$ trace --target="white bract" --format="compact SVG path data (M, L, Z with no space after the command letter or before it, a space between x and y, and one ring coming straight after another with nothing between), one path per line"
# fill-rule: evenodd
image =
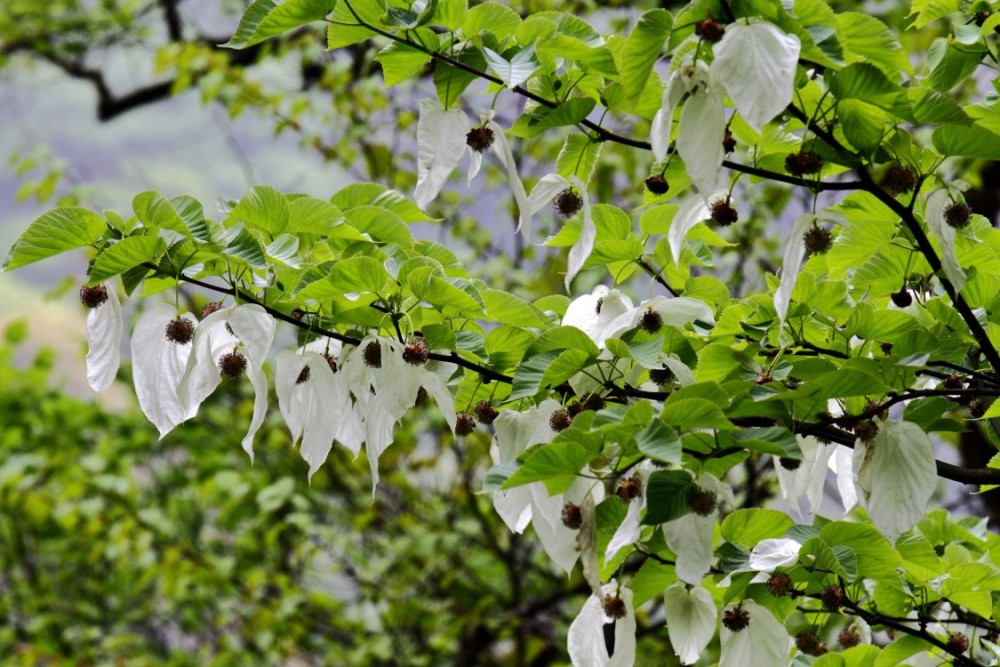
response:
M253 440L265 417L267 409L267 380L262 368L273 339L276 321L260 306L255 304L246 304L218 310L208 316L196 327L185 371L178 385L177 394L186 413L196 414L201 404L220 384L221 377L218 365L221 357L230 352L242 354L246 360L246 373L255 391L254 407L250 426L242 441L242 447L253 460Z
M966 275L957 258L955 244L956 230L945 221L945 211L951 203L951 195L947 189L937 189L928 196L925 211L925 217L929 230L939 239L941 246L941 261L945 275L954 286L956 291L961 291L966 281Z
M725 155L722 143L725 135L725 119L722 87L713 80L709 68L702 62L684 62L672 75L664 90L661 108L654 117L651 128L651 143L654 156L657 161L663 161L668 153L674 112L677 106L683 102L676 143L677 150L694 185L706 200L710 192L714 189L717 176Z
M691 586L682 582L675 582L664 592L664 614L670 642L681 663L687 665L696 663L715 633L717 624L717 609L711 594L701 586Z
M675 265L679 264L686 236L693 227L700 222L710 219L711 215L706 202L708 198L690 197L681 206L675 215L668 231L667 240L671 251L671 255Z
M719 515L719 510L716 506L710 513L704 516L693 512L663 524L662 528L667 546L676 554L676 573L680 580L692 585L698 585L709 571L714 558L713 550L714 528ZM716 504L723 501L733 505L733 496L731 487L706 472L700 476L697 483L701 490L715 495Z
M364 440L372 477L372 491L374 495L379 479L378 458L393 442L393 429L415 402L421 386L435 400L450 428L454 432L456 417L452 398L441 376L434 370L439 370L447 377L452 369L448 364L443 368L431 363L421 366L415 366L404 361L402 357L403 344L393 339L369 335L358 345L342 353L339 375L343 373L344 381L354 395L354 411L364 428ZM364 351L371 343L379 347L380 366L376 367L366 364Z
M641 530L640 520L642 512L646 507L646 489L649 477L656 468L652 460L645 460L637 468L634 474L641 484L641 492L640 496L629 501L626 515L608 543L605 553L605 562L609 562L621 549L638 541Z
M746 667L750 665L756 665L772 667L782 667L789 664L789 652L792 642L787 631L770 610L748 599L739 605L749 615L749 625L736 633L723 626L720 631L721 649L719 667ZM731 606L725 609L723 614L735 606Z
M278 354L275 376L275 388L281 413L291 433L293 443L301 441L300 453L309 465L309 478L324 463L336 439L357 456L365 434L363 425L355 412L345 377L342 373L334 373L326 357L318 351L319 346L312 345L297 352L286 350ZM331 341L329 354L336 354L340 349L339 341Z
M569 628L568 637L568 650L573 667L631 667L635 660L636 641L635 636L636 624L632 600L632 591L625 587L620 587L612 580L601 590L604 596L619 596L624 604L625 617L617 619L611 618L604 612L604 598L594 594L589 597L578 615ZM604 636L604 626L614 622L614 653L609 655Z
M108 298L101 304L89 311L87 318L88 340L88 353L86 359L88 384L96 391L102 391L111 385L114 380L120 365L120 349L123 332L123 325L121 305L113 283L103 283Z
M167 338L166 333L167 324L178 316L175 307L160 302L145 312L136 324L131 341L132 369L135 389L140 407L145 415L158 430L161 438L179 424L193 417L197 412L197 405L184 405L178 394L178 386L185 371L192 348L191 342L180 344ZM191 313L180 315L196 327L198 321Z
M774 538L763 540L753 547L749 555L748 564L751 569L760 572L770 572L779 567L785 567L793 565L798 562L801 544L795 540L784 538Z
M592 251L596 238L596 228L592 218L590 200L586 186L578 176L574 175L568 178L556 173L551 173L541 178L535 185L527 200L525 207L520 207L520 217L518 229L530 238L532 216L547 206L562 192L574 187L582 199L582 221L580 234L570 250L565 284L567 291L572 280L582 267Z
M733 22L727 26L722 40L713 47L714 59L711 70L713 79L722 84L739 113L754 130L758 131L791 104L795 76L801 45L798 37L784 33L772 23L762 22L748 24Z
M449 176L460 160L466 149L466 136L470 128L468 118L462 110L458 109L445 110L436 99L429 98L421 101L421 107L417 130L418 145L417 178L414 200L419 207L424 208L437 196Z
M796 436L803 457L798 467L794 470L787 470L775 459L774 468L778 478L781 495L788 503L790 512L803 519L805 515L800 511L799 502L803 497L808 502L808 514L814 514L819 510L823 500L824 488L828 470L835 473L844 511L850 510L857 503L851 459L853 453L850 448L834 444L822 444L813 436Z
M932 443L920 426L912 422L879 421L877 435L867 443L858 439L854 449L853 461L859 495L874 524L891 543L922 519L937 484L937 475Z

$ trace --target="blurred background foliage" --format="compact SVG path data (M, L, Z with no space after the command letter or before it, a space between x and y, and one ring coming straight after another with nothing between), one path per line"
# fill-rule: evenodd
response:
M83 378L76 340L67 331L84 332L78 306L63 298L63 309L40 320L37 283L64 297L80 266L47 266L0 278L0 321L9 322L0 355L0 665L565 665L565 630L585 598L583 581L558 574L530 535L513 537L478 490L488 459L489 435L483 430L459 443L446 433L433 410L415 413L382 459L383 482L372 502L367 464L336 448L311 484L275 409L258 436L253 467L240 448L236 424L248 421L251 407L240 385L216 394L195 419L158 442L126 390L116 400L75 397L60 377ZM309 28L240 52L222 49L247 2L232 0L0 0L0 151L13 155L0 178L0 239L5 247L39 210L59 202L128 211L133 193L149 188L211 200L232 198L257 181L325 198L351 180L372 180L409 194L415 183L414 137L418 100L434 93L431 68L419 82L386 89L374 54L385 45L375 42L327 53L322 29ZM453 246L477 277L527 298L562 292L563 260L514 234L515 212L497 163L485 160L485 172L471 190L458 173L431 210L442 222L417 226L415 233ZM725 281L735 296L762 289L784 239L781 225L810 203L774 185L737 185L741 224L725 234L730 245L701 270ZM642 204L649 157L611 144L604 147L594 181L598 200L626 208ZM508 3L523 14L554 8L584 16L605 32L625 32L640 10L684 3L646 0L517 0ZM566 129L515 145L526 187L550 171ZM743 502L762 503L776 491L769 457L750 457L736 486ZM968 172L979 212L994 218L1000 203L996 165L976 163ZM664 664L662 616L655 604L640 615L640 664ZM910 4L901 0L830 2L838 10L863 10L900 27ZM941 24L922 32L904 47L923 53ZM490 96L469 96L464 108L474 117L488 107ZM536 223L536 242L561 224L544 213ZM515 115L502 97L497 121L507 128ZM951 509L978 510L977 500L965 497ZM983 443L962 443L971 462ZM611 118L607 126L641 136L647 128L619 128Z

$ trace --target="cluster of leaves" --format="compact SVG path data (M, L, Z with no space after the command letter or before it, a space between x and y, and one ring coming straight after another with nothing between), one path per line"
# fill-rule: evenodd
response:
M222 376L237 378L248 369L258 398L244 446L249 452L267 406L262 367L278 319L298 328L299 350L280 354L276 382L281 412L314 472L325 461L334 438L356 453L364 443L374 478L402 414L429 393L458 437L486 427L496 434L495 466L485 480L500 516L515 533L532 524L549 557L570 572L578 560L592 594L569 632L569 654L577 665L630 664L634 655L637 607L662 593L670 641L684 664L697 660L719 631L720 665L787 662L793 625L808 623L795 648L814 657L828 650L816 631L854 633L870 643L872 629L896 633L886 648L852 647L817 664L889 664L946 658L972 666L996 659L994 611L1000 587L994 543L980 522L926 514L938 477L985 486L1000 483L998 469L963 467L936 461L930 434L975 431L1000 414L990 403L1000 392L1000 233L965 204L956 158L1000 159L997 94L964 106L947 94L960 85L973 85L984 61L995 62L997 16L989 3L914 2L911 29L950 25L916 65L887 25L865 12L834 12L823 0L700 2L643 13L627 37L606 35L569 13L543 12L524 17L497 3L348 0L258 0L249 7L229 46L247 48L315 21L327 21L330 50L387 39L377 58L388 86L414 79L432 64L436 97L420 104L415 201L373 182L350 185L326 200L255 186L212 221L191 198L140 193L129 217L64 206L35 220L3 262L8 270L85 245L96 249L87 287L111 296L91 302L91 379L99 389L117 366L116 276L128 297L145 297L188 282L231 297L238 304L199 319L162 306L133 339L141 405L163 434L192 416ZM492 148L517 205L521 231L530 237L530 219L552 201L567 220L547 245L569 248L565 285L589 268L618 284L642 278L670 294L635 302L620 290L603 286L575 299L550 294L530 302L478 279L443 245L415 239L408 225L433 219L426 211L467 152L474 176L485 148ZM741 213L734 195L739 179L798 187L811 202L791 227L780 278L770 276L766 292L738 298L721 279L706 274ZM653 153L643 206L632 212L590 198L595 169L608 142ZM738 465L772 456L785 500L817 513L828 468L836 471L847 522L814 516L809 526L759 504L752 481L739 479ZM565 132L554 172L525 187L506 136L528 139ZM515 95L528 102L506 132L487 111L473 124L460 104L476 80L486 82L485 96ZM734 174L727 188L715 192L720 167Z

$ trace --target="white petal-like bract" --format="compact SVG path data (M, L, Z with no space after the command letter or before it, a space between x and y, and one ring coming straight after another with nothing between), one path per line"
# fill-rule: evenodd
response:
M625 607L625 617L616 620L608 617L604 612L602 598L596 595L591 595L570 627L568 634L568 650L573 667L631 667L635 660L635 638L636 624L632 602L632 591L624 587L619 588L613 579L603 587L603 595L620 595ZM605 641L604 626L614 622L614 652L610 655Z
M582 211L582 224L579 237L570 250L568 258L568 266L565 281L567 292L572 281L592 252L596 238L596 229L592 217L589 196L585 184L576 176L572 176L570 180L579 192L583 200Z
M711 594L701 586L690 586L682 582L675 582L664 592L664 615L671 644L681 663L686 665L696 663L715 633L717 624L717 609Z
M469 119L461 109L445 110L436 99L429 98L421 101L417 131L418 149L417 182L414 194L414 200L419 207L425 208L438 194L451 173L458 164L466 149L466 136L470 128Z
M747 24L736 22L727 25L723 39L714 46L713 79L722 83L740 114L754 130L759 132L762 127L785 109L792 100L794 81L801 44L797 37L783 32L773 24L765 22Z
M713 547L713 530L719 512L715 511L710 516L702 516L693 512L663 524L662 528L667 546L676 554L676 572L679 579L689 584L698 585L709 571L714 560Z
M168 339L166 335L166 328L169 322L177 317L176 307L160 302L145 312L136 324L131 341L132 368L134 385L140 408L149 420L158 430L161 438L179 424L194 416L197 410L184 405L178 395L178 386L185 370L192 347L190 340L187 344L179 344ZM194 328L197 323L195 317L188 312L180 316L190 322Z
M679 264L681 252L684 246L685 239L688 233L695 224L709 219L711 215L705 200L698 197L691 197L682 204L674 217L667 234L667 238L674 264Z
M96 391L102 391L111 385L114 380L120 365L120 349L123 332L121 305L113 283L104 283L107 295L105 302L89 311L87 318L88 340L88 351L86 362L88 383Z
M721 90L711 87L700 88L689 97L682 107L676 144L678 154L682 158L687 172L703 199L707 201L710 193L714 191L718 175L725 157L723 142L725 134L725 122L723 97Z
M966 281L966 275L957 258L955 244L956 229L946 223L944 214L946 209L951 203L951 198L947 189L937 189L928 196L925 211L925 217L929 230L938 237L941 245L941 262L945 275L958 292L962 289Z
M789 653L792 641L786 629L775 617L771 611L751 600L746 600L740 604L749 617L749 626L735 633L724 626L720 629L721 651L719 667L746 667L752 665L772 667L783 667L789 664Z
M897 538L923 518L938 481L933 446L927 434L914 422L879 421L877 435L868 442L858 441L854 449L853 466L856 476L858 493L874 524L893 545Z
M750 568L757 571L770 572L777 568L790 566L798 562L801 544L792 539L782 538L764 539L752 548L748 563Z
M817 216L811 213L804 213L797 218L793 225L788 242L785 249L779 286L774 295L774 306L782 326L786 318L791 296L801 268L806 256L806 249L803 238L808 228L816 222Z

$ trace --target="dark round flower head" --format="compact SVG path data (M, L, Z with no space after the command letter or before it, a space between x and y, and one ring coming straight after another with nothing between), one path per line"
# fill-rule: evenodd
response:
M552 430L558 432L564 430L570 426L572 422L572 417L568 411L563 409L555 410L550 417L549 424Z
M736 141L731 132L727 129L724 136L723 141L723 147L726 154L732 153L736 147Z
M429 347L423 339L415 338L404 348L402 355L404 361L412 365L418 366L427 362L429 353Z
M712 514L716 509L718 504L715 493L703 489L699 489L691 495L689 500L691 509L698 515L706 517Z
M638 477L634 476L629 478L620 480L615 492L618 499L624 502L628 502L641 496L642 492L642 482Z
M475 406L474 411L477 419L481 424L489 425L494 422L499 413L488 401L481 401Z
M566 503L562 509L561 518L564 525L568 528L574 530L578 530L582 525L582 515L580 507L572 503Z
M741 605L727 609L724 613L722 621L724 626L732 632L739 632L747 628L750 623L749 614Z
M476 423L472 415L466 412L462 412L457 415L456 421L455 434L459 436L467 436L474 432Z
M608 594L604 598L602 604L604 613L609 617L615 619L620 619L627 616L627 609L624 601L620 596Z
M844 594L839 586L828 586L821 592L821 601L824 609L828 611L835 612L839 611L845 600Z
M824 227L814 226L804 234L803 241L808 254L824 254L828 252L832 246L832 233Z
M651 308L647 308L640 319L639 324L639 328L650 333L656 333L663 327L663 320L661 314Z
M106 285L97 285L93 286L82 286L79 293L81 303L89 309L94 309L105 303L108 299L108 293Z
M234 351L225 354L220 357L218 364L218 368L222 376L231 381L238 381L246 370L247 366L247 359L243 354Z
M296 380L296 385L303 384L309 381L311 374L311 370L309 366L305 365L300 372Z
M949 635L946 645L948 650L953 653L965 653L969 648L970 644L968 636L962 633L955 633Z
M666 387L672 384L675 378L673 371L664 364L661 369L649 369L649 379L660 387Z
M658 195L666 194L669 190L669 185L663 174L659 174L648 177L645 181L645 187L651 194Z
M877 424L873 421L868 420L862 421L854 425L854 434L864 442L869 442L875 438L879 430Z
M719 23L712 17L707 18L698 22L695 27L695 34L702 39L712 43L720 41L724 35L725 31L725 27Z
M885 356L890 356L892 352L892 347L893 347L891 343L884 342L880 344L880 348L882 352Z
M790 577L787 573L779 572L771 575L767 581L766 585L770 593L776 597L786 596L792 587L792 581Z
M944 211L945 222L954 229L961 229L967 227L970 221L970 217L972 212L969 206L964 202L955 202L946 207Z
M798 650L807 655L814 656L820 656L826 653L827 649L824 643L820 641L817 635L808 631L802 631L797 634L795 643Z
M916 187L917 181L916 173L911 168L903 166L898 163L893 163L888 169L882 181L882 185L890 194L897 195L908 193Z
M899 291L891 293L890 297L894 304L900 308L904 308L912 304L912 296L908 289L904 286Z
M861 642L861 635L853 625L842 630L838 635L838 642L842 649L847 649L859 645Z
M292 319L296 321L301 321L306 313L302 309L298 308L294 308L289 314Z
M494 131L488 127L474 127L466 134L466 142L469 147L478 152L483 152L490 148L494 141Z
M959 390L966 388L960 375L947 375L942 382L942 387L946 389Z
M210 302L203 307L201 315L203 319L222 308L221 304L217 302Z
M588 410L597 411L603 409L605 405L605 400L601 395L595 392L587 395L583 402L583 409Z
M737 210L731 205L731 198L727 196L715 198L709 203L711 218L717 226L724 227L728 226L738 221L739 218Z
M978 397L971 400L968 406L970 416L976 419L982 418L985 414L988 408L987 402L980 397Z
M554 207L557 214L564 218L570 218L580 211L583 205L583 197L573 188L567 188L556 195L554 202Z
M602 308L604 300L603 296L597 299L595 306L595 310L596 314L600 315Z
M192 341L194 333L194 324L189 319L183 318L176 318L169 321L165 328L165 334L167 339L179 345L187 345Z
M823 158L818 154L812 151L799 151L801 152L789 154L786 158L785 163L785 168L788 173L794 176L800 177L809 174L819 173L823 164Z
M382 352L381 345L376 341L370 341L363 350L363 359L366 366L373 368L381 368L382 364Z
M802 462L800 459L795 459L791 458L781 457L779 460L781 467L787 470L792 471L797 470L801 466Z
M973 20L977 27L982 27L989 18L991 16L991 12L982 11L977 13L973 16Z

